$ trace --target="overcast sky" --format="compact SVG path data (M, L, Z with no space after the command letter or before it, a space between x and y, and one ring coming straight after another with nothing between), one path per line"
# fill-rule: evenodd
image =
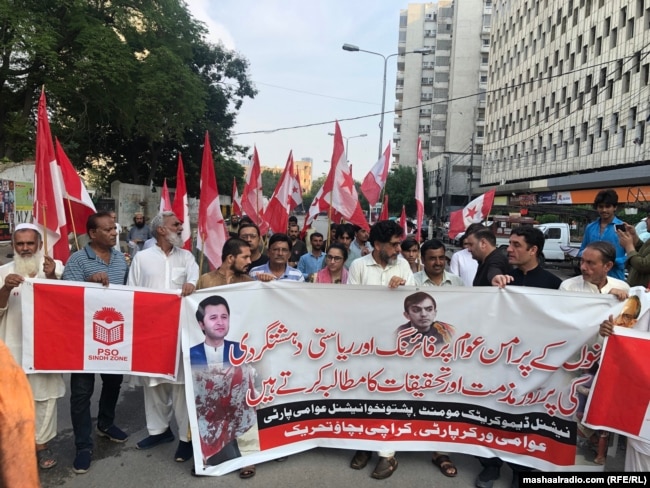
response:
M380 56L364 53L342 51L341 46L345 43L355 44L364 49L388 55L397 52L400 9L407 8L407 2L391 0L330 0L318 2L307 2L303 0L186 0L192 14L209 28L209 41L221 41L227 48L235 50L250 61L250 76L259 93L254 99L245 101L239 114L234 131L237 143L257 147L262 166L284 166L290 150L294 152L294 158L311 157L314 163L313 172L314 179L328 171L333 148L330 133L334 131L334 123L270 133L244 134L256 131L270 131L280 128L322 123L339 119L343 135L349 138L349 160L353 165L354 179L361 180L377 159L379 144L379 115L366 117L381 112L383 60ZM390 57L388 64L386 110L393 111L395 103L396 57ZM392 113L385 116L383 146L391 140L394 130ZM367 137L352 137L366 133Z

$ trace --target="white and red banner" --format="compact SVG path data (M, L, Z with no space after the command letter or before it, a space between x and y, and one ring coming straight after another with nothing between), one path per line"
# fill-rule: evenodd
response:
M468 226L473 223L479 223L486 219L490 212L493 204L496 189L492 189L473 200L466 206L462 209L450 213L450 223L448 231L449 238L456 238L459 234L464 233Z
M263 189L261 175L261 165L259 155L256 147L254 146L253 156L246 180L241 199L241 204L243 212L250 217L253 222L258 226L262 235L266 235L268 230L268 226L264 217L264 202Z
M93 284L34 279L25 281L22 286L23 342L23 367L28 372L70 372L81 371L101 373L130 374L175 379L180 331L179 322L181 299L178 293L151 290L112 285L108 288Z
M544 470L603 470L592 462L594 454L576 447L577 426L575 417L581 403L576 389L585 382L581 374L599 359L600 346L595 342L600 323L611 314L616 316L624 305L612 296L529 288L427 288L401 287L393 291L383 287L278 282L249 283L198 291L186 298L183 344L185 372L192 371L192 380L186 380L187 396L197 402L188 405L194 443L195 468L198 474L220 475L245 466L321 446L354 450L443 451L498 458ZM228 303L228 353L220 364L206 364L203 333L194 314L200 302L215 297ZM420 303L436 300L430 320L442 322L451 335L446 338L418 333L405 314L405 303ZM238 446L241 456L227 456L233 446Z
M172 211L172 205L170 197L169 191L165 177L161 193L161 197L159 209L159 212Z
M294 164L292 151L290 151L285 167L264 213L264 217L270 228L273 233L287 233L289 215L292 210L302 202L302 194L299 183L294 170Z
M592 428L615 432L650 444L650 369L647 365L647 359L650 355L650 303L650 294L640 291L636 294L642 302L641 314L633 329L615 327L614 333L605 340L600 364L593 383L584 416L584 423ZM590 376L588 371L585 376Z
M368 201L371 207L374 207L380 199L380 194L386 183L390 164L391 148L391 144L389 143L381 157L373 166L362 182L360 189Z
M242 213L241 202L241 198L238 191L236 179L237 178L233 177L232 194L232 208L231 215L236 215L241 217Z

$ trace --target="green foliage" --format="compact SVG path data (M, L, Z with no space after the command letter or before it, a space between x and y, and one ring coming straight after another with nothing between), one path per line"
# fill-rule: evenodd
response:
M45 86L53 136L58 136L74 164L81 170L101 161L94 169L105 185L111 178L138 184L161 183L163 178L174 179L178 151L182 152L187 175L188 192L193 196L198 196L200 164L205 130L209 132L216 165L227 160L243 149L233 145L232 132L237 112L245 99L257 94L248 77L248 62L238 54L205 41L205 26L191 17L184 2L177 0L21 0L0 2L0 46L4 55L0 58L0 156L15 160L33 157L36 107L41 88ZM220 190L225 186L230 195L232 178L217 172Z
M264 196L270 199L273 194L282 174L281 172L276 172L266 169L262 171L261 176L263 191Z
M308 210L314 198L320 189L323 185L326 179L326 175L324 174L312 181L311 190L307 192L303 193L302 200L303 198L303 204L305 211L309 211Z
M389 215L399 215L404 204L408 216L415 216L416 212L415 193L416 173L414 168L400 166L391 170L388 176L384 191L388 194L389 204Z

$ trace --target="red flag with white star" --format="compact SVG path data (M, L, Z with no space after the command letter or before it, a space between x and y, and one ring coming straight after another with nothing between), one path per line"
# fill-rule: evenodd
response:
M302 202L300 187L294 172L293 154L291 150L285 168L278 182L272 197L269 202L264 214L264 219L268 224L273 233L287 233L288 221L290 213L298 204ZM298 203L295 198L300 198Z
M320 201L328 208L331 202L332 209L340 214L345 220L362 228L368 230L369 226L359 203L358 196L351 173L350 169L347 163L346 158L342 134L338 122L336 122L335 127L334 146L331 161L332 166L323 187L323 195ZM321 211L326 209L321 207Z
M473 200L463 209L451 212L450 217L450 222L448 234L450 238L454 238L465 231L468 226L473 223L481 223L489 214L494 200L495 192L494 188Z

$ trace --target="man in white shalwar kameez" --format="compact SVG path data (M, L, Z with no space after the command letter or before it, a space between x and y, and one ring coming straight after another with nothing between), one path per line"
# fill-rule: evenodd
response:
M199 276L199 269L194 257L191 253L181 247L183 243L181 236L182 224L173 212L166 211L159 214L151 220L150 228L156 239L156 245L138 252L133 259L129 273L128 285L157 289L178 290L183 297L194 292ZM137 443L137 449L149 449L166 442L172 442L175 438L170 428L170 419L174 414L178 425L179 444L174 459L178 462L184 462L192 458L192 446L189 434L189 417L186 401L182 360L178 366L178 376L175 382L159 378L140 378L143 385L147 426L149 436Z
M0 337L7 345L17 363L22 365L22 332L21 285L25 278L34 277L40 278L59 279L63 272L63 264L42 253L43 242L38 227L32 224L18 224L12 237L14 261L0 267ZM53 373L34 373L27 375L35 402L36 424L36 448L40 468L47 469L54 467L57 462L47 443L57 435L57 399L65 395L65 386L61 374Z

